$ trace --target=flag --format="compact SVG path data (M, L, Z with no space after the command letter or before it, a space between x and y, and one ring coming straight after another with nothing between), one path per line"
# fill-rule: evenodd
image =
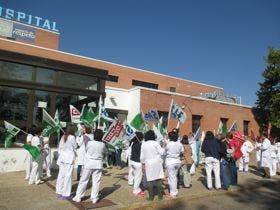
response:
M179 120L182 123L184 123L187 118L186 114L179 105L176 104L172 98L172 100L170 106L169 114L168 119L172 118L175 119Z
M7 132L5 132L4 135L4 144L5 148L11 147L13 144L13 142L12 141L15 136L14 136L11 134Z
M7 132L14 136L16 136L21 130L21 129L13 125L6 121L4 121L4 125Z
M83 108L80 116L80 121L87 125L92 126L93 126L93 124L94 120L98 119L96 118L97 114L94 113L91 107L89 108L84 105L83 104Z
M33 159L37 159L41 154L41 152L38 147L27 144L24 144L23 147L25 149L29 152Z
M194 140L200 139L198 140L200 140L202 134L201 131L200 126L196 131L193 136Z
M157 110L155 109L153 109L148 112L143 114L143 119L146 121L157 121L159 120L159 116Z
M218 134L226 134L226 128L222 121L220 120L218 128Z
M162 136L166 136L167 135L167 131L163 124L163 118L162 116L156 124L157 129L159 130L162 135Z
M238 127L237 129L237 124L235 120L232 125L228 131L231 133L235 133L233 132L237 131Z
M53 133L57 133L61 128L60 124L55 122L55 120L49 115L45 109L43 109L43 127L44 127L42 135L46 137L50 136Z
M118 120L114 120L114 122L112 123L108 129L107 133L103 136L103 141L110 144L114 146L118 143L119 139L119 138L122 134L123 130L123 126L122 122Z
M145 133L150 130L151 130L150 126L148 125L150 124L144 123L144 127L143 127L142 131Z
M125 135L125 139L130 140L135 137L135 132L133 128L128 124L125 122L124 125L125 133L124 131Z
M32 157L33 159L37 159L41 154L41 152L38 147L27 144L17 143L13 143L17 146L18 146L22 147L28 151Z
M155 132L156 136L156 141L160 141L164 139L163 136L160 131L155 125L154 123L153 126L153 131Z
M81 115L79 111L74 106L70 105L70 110L71 122L74 123L79 123L80 121L80 115Z
M144 128L145 124L144 119L143 121L142 114L140 113L138 113L132 120L130 124L130 125L136 129L136 130L140 131Z

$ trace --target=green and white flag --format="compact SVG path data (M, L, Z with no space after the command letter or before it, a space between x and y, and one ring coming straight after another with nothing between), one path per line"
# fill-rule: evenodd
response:
M14 136L16 136L21 130L21 129L13 125L6 121L4 121L4 125L7 132Z
M4 138L5 139L4 144L5 148L11 147L13 143L12 141L15 136L21 131L21 129L17 127L6 121L4 121L4 125L6 130L5 129Z
M157 124L156 122L156 126L157 128L160 132L162 136L166 136L167 135L167 131L163 124L163 118L162 116Z
M37 159L41 154L41 152L38 147L27 144L17 143L13 143L16 145L22 147L28 151L32 157L33 159Z
M53 133L58 133L61 128L60 124L55 122L55 120L47 113L45 109L43 109L43 125L44 129L42 135L46 137L48 137Z
M226 134L227 130L226 132L226 127L225 126L222 122L221 120L219 123L218 132L218 134Z
M142 131L145 125L145 122L143 118L142 117L142 113L138 113L132 120L130 124L132 127L139 131Z
M93 122L97 121L97 114L94 113L91 107L89 108L85 106L85 105L84 103L80 118L80 121L87 125L92 126L93 126Z

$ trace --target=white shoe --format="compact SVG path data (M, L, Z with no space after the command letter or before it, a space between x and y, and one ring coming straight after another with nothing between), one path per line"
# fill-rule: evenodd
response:
M44 181L40 180L35 183L37 185L44 183Z
M79 203L80 201L81 203L81 199L79 199L75 196L72 200L75 202Z
M94 204L98 202L99 199L97 197L96 199L92 199L92 203Z

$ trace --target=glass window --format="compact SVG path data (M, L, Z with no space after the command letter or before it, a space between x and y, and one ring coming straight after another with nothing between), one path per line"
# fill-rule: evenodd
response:
M0 99L1 97L0 104L0 118L1 120L14 121L25 121L27 120L27 116L28 100L30 91L25 89L15 88L6 87L0 86Z
M118 78L118 76L110 75L108 75L108 77L107 81L116 82L117 84L118 81L119 76Z
M192 115L192 131L194 134L201 125L201 120L202 116L198 115Z
M55 84L55 77L56 71L44 68L39 68L38 66L36 73L36 82L50 84Z
M170 92L176 92L176 87L170 87Z
M244 135L247 136L249 135L249 127L250 121L248 121L244 120L243 123Z
M49 92L41 91L35 91L35 96L33 116L33 124L38 124L42 122L43 110L44 108L50 115L50 101L51 99L50 94Z
M132 81L132 85L136 86L140 86L154 89L158 89L158 84L151 83L143 81L133 80Z
M95 77L88 76L65 72L58 72L57 85L67 87L83 89L92 90L97 90L98 88L98 79Z
M32 73L33 67L31 66L21 64L13 63L5 61L0 61L0 78L10 79L19 80L32 81Z

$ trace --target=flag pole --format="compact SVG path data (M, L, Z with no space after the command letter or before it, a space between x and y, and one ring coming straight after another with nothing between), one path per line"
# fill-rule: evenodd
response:
M169 109L168 118L167 126L166 127L167 131L168 131L170 119L171 111L172 106L173 102L173 98L172 98Z

